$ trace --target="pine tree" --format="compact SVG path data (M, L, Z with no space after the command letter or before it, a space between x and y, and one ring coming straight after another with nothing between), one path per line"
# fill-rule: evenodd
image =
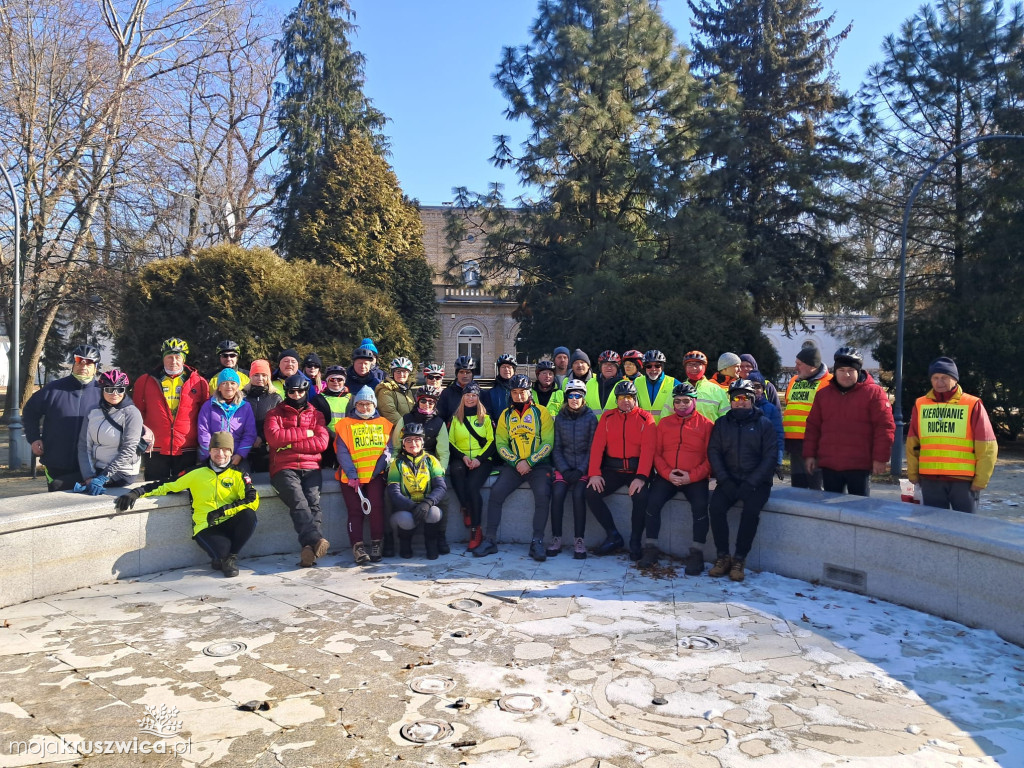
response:
M850 27L830 36L834 16L819 19L820 5L814 0L689 0L694 26L694 68L733 97L710 104L703 152L709 168L703 183L704 202L737 228L742 286L752 298L755 313L765 321L799 322L801 310L826 296L841 255L833 229L847 217L842 198L843 183L857 172L850 158L852 147L842 136L837 122L847 103L831 71L831 60Z

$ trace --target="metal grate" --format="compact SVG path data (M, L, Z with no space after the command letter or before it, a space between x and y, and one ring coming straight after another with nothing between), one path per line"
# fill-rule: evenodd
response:
M822 582L830 586L861 593L866 591L867 572L850 569L826 563L823 566L823 575Z

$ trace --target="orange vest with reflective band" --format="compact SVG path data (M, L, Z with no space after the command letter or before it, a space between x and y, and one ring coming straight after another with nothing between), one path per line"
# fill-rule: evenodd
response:
M364 420L359 418L349 417L341 420L335 425L336 434L345 444L357 469L358 477L361 483L367 483L371 479L374 467L388 444L393 425L390 421L382 417ZM343 470L339 467L338 478L342 483L348 480Z
M917 398L916 405L920 441L919 474L925 475L973 478L976 473L976 457L974 451L974 437L970 416L980 398L962 393L957 402L938 403L927 397Z
M789 382L786 392L786 404L782 419L784 431L784 438L789 439L804 439L807 419L817 392L829 383L832 378L831 372L817 380L801 380L794 376Z

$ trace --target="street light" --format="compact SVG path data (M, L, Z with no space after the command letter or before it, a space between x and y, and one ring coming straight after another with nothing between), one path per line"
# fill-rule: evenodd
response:
M20 403L20 324L21 302L20 249L20 207L15 188L6 169L0 164L0 169L6 182L13 207L15 224L14 231L13 328L10 334L10 346L12 358L12 379L9 386L13 386L12 409L8 422L9 440L9 465L11 469L19 469L27 463L22 455L22 449L24 445Z
M906 290L906 266L907 234L911 207L924 183L939 165L950 156L959 151L981 142L999 140L1024 140L1024 135L1006 134L993 134L973 138L954 147L943 154L928 167L920 176L911 191L905 204L902 224L901 239L896 362L894 381L895 397L893 409L896 429L896 438L893 444L891 458L891 474L898 479L902 472L905 442L902 399L902 375L904 355L904 333Z

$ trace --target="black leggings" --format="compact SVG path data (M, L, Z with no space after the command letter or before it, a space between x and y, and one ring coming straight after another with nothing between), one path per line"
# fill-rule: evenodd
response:
M581 478L572 484L571 491L568 483L563 480L556 480L552 487L551 516L551 534L561 538L565 499L571 493L573 509L574 538L584 538L586 518L586 482Z
M256 526L257 520L255 512L250 509L243 509L233 516L217 525L203 529L193 538L202 548L208 552L213 560L223 560L230 554L237 554L252 535Z
M453 457L449 465L449 474L452 486L461 506L466 507L469 511L472 526L477 527L481 526L483 505L481 490L492 470L491 462L484 461L476 468L471 470L467 468L461 457Z

